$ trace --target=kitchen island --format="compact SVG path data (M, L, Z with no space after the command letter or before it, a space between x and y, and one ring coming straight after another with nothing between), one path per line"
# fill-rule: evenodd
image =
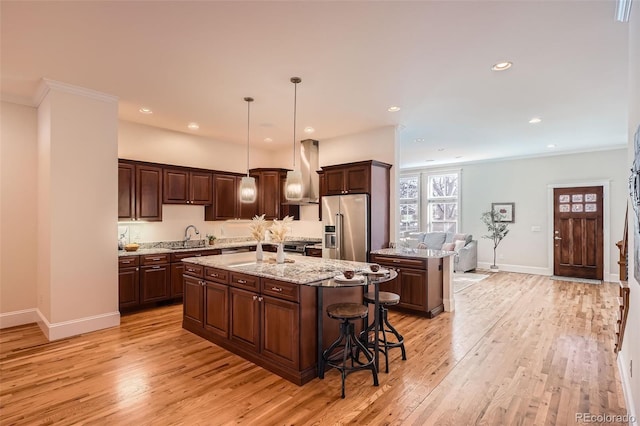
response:
M339 282L333 278L349 269L361 272L367 268L367 263L298 256L290 256L287 263L279 264L274 263L275 256L265 255L264 262L256 262L256 253L238 253L184 259L184 283L183 328L204 338L299 385L306 383L317 376L318 354L336 338L339 332L339 322L326 317L323 307L333 303L344 302L362 303L363 287L370 283L385 281L391 276L367 276L364 282Z
M400 295L400 303L392 307L423 315L432 318L443 311L450 312L454 310L453 281L453 258L455 252L450 251L423 249L414 249L402 247L374 250L370 254L370 261L378 263L384 267L395 270L399 273L397 278L382 285L381 290L395 293Z

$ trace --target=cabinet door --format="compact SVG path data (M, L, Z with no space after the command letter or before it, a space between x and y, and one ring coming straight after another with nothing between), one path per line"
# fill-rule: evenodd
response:
M370 166L354 166L346 169L344 177L345 181L345 191L348 193L370 193Z
M195 324L201 326L203 325L203 301L204 287L201 280L198 278L185 275L183 278L184 289L183 304L183 314L184 320Z
M162 169L158 167L143 165L136 165L136 218L140 220L155 221L162 221Z
M184 264L181 262L171 263L170 293L170 297L174 298L179 297L183 295L183 282Z
M321 195L339 195L344 193L344 181L345 181L343 169L338 169L336 170L329 170L324 172L324 189L326 193Z
M190 203L197 205L208 205L212 204L213 197L212 184L212 174L203 172L190 172Z
M119 279L118 283L119 287L119 307L121 308L137 306L139 303L139 268L135 267L130 268L121 268L119 271Z
M163 176L163 204L187 204L189 200L189 172L182 170L164 169Z
M205 329L226 339L229 333L229 286L217 283L206 281L204 289L205 302L204 307L205 311L204 320L204 325Z
M426 278L426 271L400 268L398 277L400 284L400 299L399 306L425 311L427 306L427 294L426 287L427 283Z
M119 163L118 168L118 220L133 220L135 217L135 167L133 164L123 163Z
M259 200L258 207L260 214L264 213L267 220L280 219L280 187L281 183L280 178L280 173L276 171L262 171L260 175Z
M214 184L214 189L213 193L214 197L213 210L213 218L211 219L207 218L207 220L226 220L236 218L237 192L237 181L236 176L217 174L213 176Z
M261 353L263 357L277 362L281 365L290 368L298 369L300 352L299 341L300 337L299 324L299 304L271 297L262 296L262 304Z
M230 340L256 352L260 349L259 343L260 337L260 304L257 293L231 287L230 290Z
M157 265L141 267L140 285L141 293L141 303L164 300L169 298L169 287L170 273L169 264L165 264L163 265Z

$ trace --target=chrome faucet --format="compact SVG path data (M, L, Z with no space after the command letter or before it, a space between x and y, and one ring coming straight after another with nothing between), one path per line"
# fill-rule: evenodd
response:
M191 238L191 237L189 234L189 229L192 227L196 235L199 235L199 230L193 225L188 225L185 229L185 233L183 241L183 247L185 247L186 249L187 243Z

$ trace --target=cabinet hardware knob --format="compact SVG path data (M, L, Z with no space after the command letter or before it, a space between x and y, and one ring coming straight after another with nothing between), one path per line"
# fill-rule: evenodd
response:
M160 269L160 266L152 266L152 269Z
M245 284L248 282L245 280L239 279L237 282L241 284Z
M258 297L255 295L252 296L252 297L254 301L256 301Z
M218 274L216 273L211 273L210 276L213 277L217 278L218 276Z
M196 270L189 268L186 270L189 272L193 272Z
M139 271L139 269L140 268L136 267L136 271Z
M154 261L158 261L162 259L160 258L151 258L150 260Z
M263 301L263 297L258 297L258 301L261 302Z
M282 288L276 287L272 287L271 290L279 292L282 292L283 290Z
M123 264L128 264L131 262L129 261L122 261Z
M394 258L393 263L401 263L401 260L395 259Z

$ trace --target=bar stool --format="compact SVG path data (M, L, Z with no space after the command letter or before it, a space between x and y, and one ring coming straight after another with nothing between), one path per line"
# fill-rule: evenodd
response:
M381 291L379 293L379 308L378 312L379 334L379 351L385 354L385 372L389 373L388 358L388 350L394 348L401 347L402 355L402 360L407 360L403 336L389 323L387 306L398 304L400 299L399 295L394 293ZM373 347L373 342L368 341L369 333L373 332L375 327L375 323L371 323L365 330L361 332L360 337L362 341L366 342L369 347ZM374 293L369 292L364 295L365 304L375 304ZM396 342L391 342L387 340L387 332L392 334L396 337Z
M372 371L373 377L374 385L378 387L378 378L373 355L363 343L359 340L355 334L355 328L352 320L367 318L368 310L367 306L356 303L339 303L330 305L326 309L328 317L341 320L340 327L340 335L322 354L319 376L323 377L326 366L335 368L341 372L342 384L342 393L341 397L345 399L345 380L347 375L353 372L367 369ZM357 355L361 350L364 353L367 361L363 363L359 362ZM342 351L335 350L342 348Z

